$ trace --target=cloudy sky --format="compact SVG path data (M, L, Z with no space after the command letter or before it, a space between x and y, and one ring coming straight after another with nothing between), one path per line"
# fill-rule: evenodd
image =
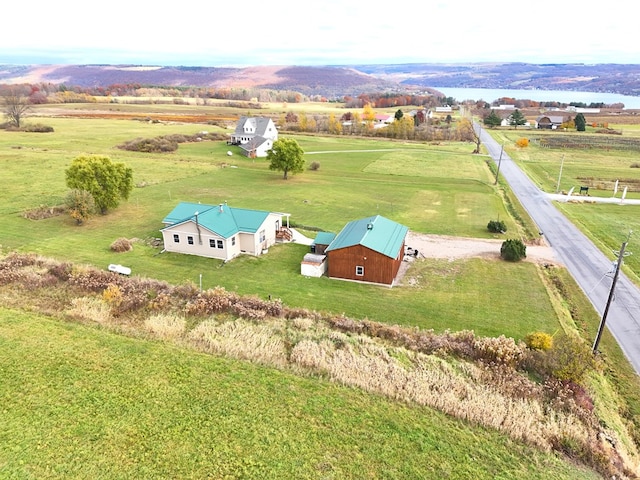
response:
M640 44L637 40L636 0L531 2L513 0L382 2L355 0L320 0L313 2L294 0L241 1L220 3L214 1L186 0L171 2L140 0L112 0L105 2L31 0L22 2L12 1L2 7L3 25L0 31L0 63L124 64L209 66L246 65L322 65L378 63L458 63L495 61L541 63L640 63Z

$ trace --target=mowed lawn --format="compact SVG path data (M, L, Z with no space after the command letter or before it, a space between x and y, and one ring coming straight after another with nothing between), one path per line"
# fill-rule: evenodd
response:
M39 315L0 308L0 400L2 404L2 427L0 431L0 477L50 479L176 478L351 479L361 478L412 479L460 478L597 479L598 475L551 455L509 440L505 436L451 418L432 409L403 404L315 378L303 378L274 369L188 351L157 342L128 338L92 327L50 319Z
M41 118L56 129L52 134L29 134L0 131L0 160L8 185L0 194L0 222L3 250L16 249L105 268L110 262L130 266L134 274L178 283L191 282L209 288L219 285L240 293L283 299L286 304L355 317L442 330L474 329L478 334L520 337L535 329L552 332L557 330L557 317L534 265L474 260L451 262L424 260L409 268L408 277L419 279L410 286L387 288L332 280L301 277L300 262L308 247L294 244L278 246L259 258L244 256L225 264L215 260L164 253L148 244L147 239L160 237L161 221L179 201L210 203L291 213L291 222L304 227L337 232L350 220L378 214L391 218L418 232L488 238L487 221L498 218L506 222L509 232L518 232L493 185L485 157L471 155L471 144L459 143L431 145L364 139L295 136L306 153L306 163L318 162L321 166L283 180L281 172L270 171L264 159L247 159L223 142L182 143L177 152L168 154L145 154L122 151L114 146L134 138L177 133L194 134L204 126L148 123L143 121ZM21 212L43 205L60 205L66 193L64 171L75 156L85 153L102 154L133 167L136 187L129 200L105 216L96 216L80 227L65 215L37 221L24 219ZM116 255L108 246L119 237L138 239L132 252ZM310 236L316 235L314 230L304 230Z

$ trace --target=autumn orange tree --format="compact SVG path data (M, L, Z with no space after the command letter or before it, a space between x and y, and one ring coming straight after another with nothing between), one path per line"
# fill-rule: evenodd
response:
M366 103L363 108L362 119L365 123L369 129L373 128L373 124L375 120L375 112L372 107L370 103Z
M342 125L340 121L337 119L333 113L329 115L328 123L328 127L329 133L336 135L341 135L343 131Z

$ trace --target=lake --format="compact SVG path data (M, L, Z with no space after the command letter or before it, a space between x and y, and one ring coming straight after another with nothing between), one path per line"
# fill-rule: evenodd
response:
M640 109L640 97L623 95L611 93L567 91L545 90L494 89L442 87L432 86L448 97L452 97L459 101L470 100L484 100L490 103L499 98L506 97L520 99L528 99L536 101L555 101L563 103L579 102L583 102L588 105L593 102L597 103L602 102L606 104L623 103L626 109Z

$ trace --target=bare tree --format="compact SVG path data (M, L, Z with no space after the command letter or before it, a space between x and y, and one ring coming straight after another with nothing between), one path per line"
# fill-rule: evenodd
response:
M22 121L27 114L31 107L28 97L25 96L18 93L13 89L3 96L3 111L9 123L17 128L21 128Z
M459 123L458 128L460 140L473 142L475 144L475 148L472 153L475 154L480 154L481 141L479 132L475 128L472 119L468 118L463 118Z

